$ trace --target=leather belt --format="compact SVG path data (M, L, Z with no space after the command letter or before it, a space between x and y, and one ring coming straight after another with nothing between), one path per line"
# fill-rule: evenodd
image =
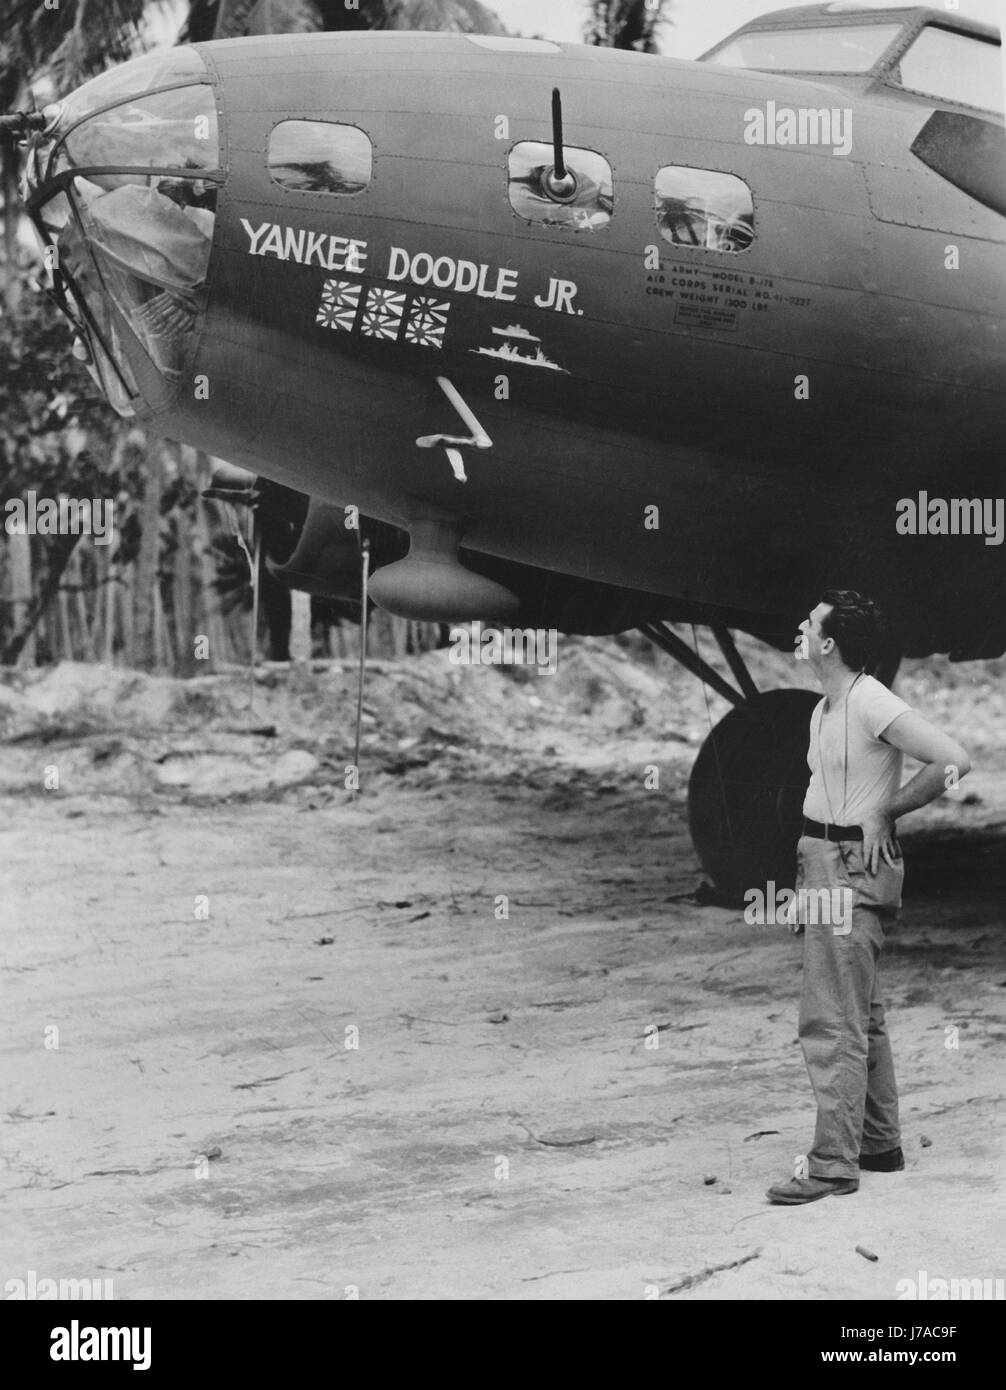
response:
M852 826L846 827L834 825L826 825L804 817L802 834L813 838L824 839L834 842L847 841L863 841L863 831L861 826Z

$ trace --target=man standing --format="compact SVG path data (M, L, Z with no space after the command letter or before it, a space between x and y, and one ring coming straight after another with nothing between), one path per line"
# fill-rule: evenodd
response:
M825 693L811 716L808 761L811 771L798 850L798 902L815 893L852 903L852 913L835 922L830 913L814 912L805 935L799 1034L817 1105L817 1124L806 1175L771 1187L767 1194L772 1203L794 1205L858 1190L860 1169L887 1172L903 1169L896 1086L877 970L886 927L900 910L904 867L896 836L897 818L934 800L970 770L969 756L957 742L933 726L870 674L881 652L882 620L874 603L853 591L829 590L800 627L798 654L808 660ZM905 752L925 765L904 787L900 786Z

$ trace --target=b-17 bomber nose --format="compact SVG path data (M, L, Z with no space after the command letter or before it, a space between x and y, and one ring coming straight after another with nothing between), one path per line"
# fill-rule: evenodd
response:
M46 128L32 138L26 178L29 211L45 246L53 291L86 347L92 369L115 408L127 416L138 397L163 399L177 385L194 351L204 306L220 172L216 109L207 69L197 50L183 46L135 59L89 82L52 110Z

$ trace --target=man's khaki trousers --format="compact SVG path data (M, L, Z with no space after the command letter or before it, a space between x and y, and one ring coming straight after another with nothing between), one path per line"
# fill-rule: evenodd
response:
M879 961L886 928L899 913L904 870L901 860L895 870L882 861L875 876L866 872L861 841L834 842L805 836L799 840L797 885L809 899L816 890L827 892L829 905L841 903L852 910L835 912L806 913L802 991L798 1031L817 1104L817 1122L813 1146L808 1156L808 1172L813 1177L859 1178L858 1155L882 1153L900 1146L897 1090L879 983Z

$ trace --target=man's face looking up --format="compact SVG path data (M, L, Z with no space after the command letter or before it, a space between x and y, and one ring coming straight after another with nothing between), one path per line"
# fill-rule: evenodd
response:
M795 643L795 654L798 659L807 659L815 671L819 670L824 659L835 647L834 639L821 633L821 622L832 610L832 606L820 602L800 624Z

